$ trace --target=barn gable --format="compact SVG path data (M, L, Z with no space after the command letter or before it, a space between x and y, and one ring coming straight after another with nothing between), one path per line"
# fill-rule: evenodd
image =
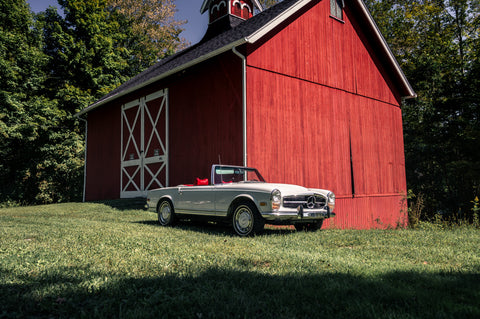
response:
M416 96L361 0L347 2L319 0L285 0L271 8L255 15L236 25L229 24L222 33L212 26L220 20L211 20L211 29L199 43L161 61L125 83L82 111L77 116L88 114L86 185L87 200L143 195L151 187L189 183L196 177L208 177L210 165L219 160L225 163L258 167L269 181L298 184L310 187L332 189L337 195L338 209L335 226L356 228L391 227L403 223L402 193L406 191L400 99ZM150 112L147 99L153 96L162 98L152 109L167 112L153 121L146 114ZM220 2L204 0L202 11L214 6L220 7ZM258 5L257 1L238 1L223 1L230 4ZM149 136L153 136L155 145L148 149ZM132 123L144 123L138 131ZM154 126L159 133L151 135ZM118 140L106 146L116 136ZM156 158L151 164L148 158Z

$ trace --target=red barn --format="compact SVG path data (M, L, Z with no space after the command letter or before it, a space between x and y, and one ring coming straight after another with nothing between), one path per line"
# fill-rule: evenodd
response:
M337 196L336 217L327 223L327 227L354 228L383 228L404 225L406 216L402 202L406 187L401 107L401 98L411 98L415 94L363 2L359 0L285 0L263 12L257 0L205 0L200 10L210 14L209 27L202 41L158 63L122 85L77 115L87 118L87 151L85 169L85 200L96 200L144 196L149 189L192 182L196 176L208 177L212 163L244 165L258 168L268 181L286 183L333 190Z

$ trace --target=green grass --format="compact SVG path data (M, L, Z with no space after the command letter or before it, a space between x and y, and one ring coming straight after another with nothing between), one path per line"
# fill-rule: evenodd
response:
M467 227L445 230L435 228L419 230L325 230L314 233L297 232L289 228L268 228L264 235L251 238L240 238L232 235L230 229L219 226L185 223L173 228L163 228L157 225L155 214L138 209L131 209L111 203L104 204L79 203L0 209L0 318L34 317L55 318L113 318L177 317L190 318L320 318L480 318L480 230Z

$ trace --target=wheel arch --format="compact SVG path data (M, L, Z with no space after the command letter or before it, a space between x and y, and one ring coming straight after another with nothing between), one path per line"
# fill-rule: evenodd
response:
M166 200L169 201L172 206L173 209L175 209L174 206L175 208L174 204L173 199L170 195L163 195L165 196L161 196L158 200L156 206L156 211L158 211L158 209L161 203Z
M227 216L227 218L231 218L233 213L236 206L243 202L248 202L252 203L257 210L257 211L261 216L259 207L257 202L254 198L253 196L246 194L240 194L233 199L228 209Z

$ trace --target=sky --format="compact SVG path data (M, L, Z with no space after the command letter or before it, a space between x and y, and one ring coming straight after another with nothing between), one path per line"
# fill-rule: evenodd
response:
M204 0L175 0L177 11L175 18L179 20L189 20L183 27L185 30L179 35L191 43L192 45L200 41L206 31L208 23L208 18L207 13L201 15L199 10ZM43 11L50 6L59 7L57 0L26 0L30 5L32 11L37 12Z

